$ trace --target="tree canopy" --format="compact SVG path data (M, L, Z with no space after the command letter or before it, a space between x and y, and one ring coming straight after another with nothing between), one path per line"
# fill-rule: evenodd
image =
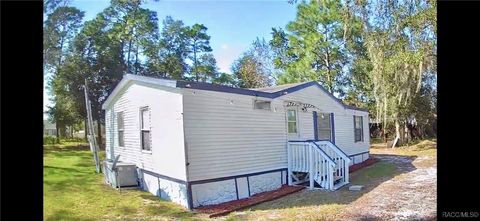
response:
M196 23L190 26L167 15L160 23L156 12L143 7L141 0L111 0L110 5L91 20L84 21L84 12L69 5L69 0L46 0L44 6L44 73L52 75L47 84L54 104L48 111L51 120L57 122L57 126L64 127L77 124L86 118L83 89L84 81L88 82L94 120L102 123L104 116L101 109L102 104L124 74L132 74L221 84L236 87L251 88L309 81L316 81L334 95L348 104L369 109L371 119L381 123L384 135L392 135L403 141L413 137L434 136L436 128L436 2L429 0L374 1L368 0L357 1L341 0L288 1L297 9L296 17L284 27L272 27L271 40L257 38L231 65L232 74L220 72L210 44L211 37L205 25Z

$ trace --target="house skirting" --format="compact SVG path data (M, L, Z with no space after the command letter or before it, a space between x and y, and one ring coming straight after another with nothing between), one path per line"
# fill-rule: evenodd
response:
M193 181L188 182L159 174L139 168L138 171L141 189L149 192L163 199L177 203L189 209L195 208L201 206L212 205L240 199L247 198L258 193L275 190L287 183L287 168L278 169L240 175L210 179ZM369 158L369 151L348 155L351 160L350 165L359 164Z
M258 193L277 189L287 182L287 168L282 168L280 169L272 170L234 176L213 179L194 181L188 182L191 202L190 201L191 208L208 205L217 204L234 200L246 198Z
M188 203L187 184L185 181L181 180L158 174L153 172L138 168L138 177L140 181L140 188L153 194L154 195L166 200L174 202L188 208Z
M367 152L356 153L356 154L349 155L350 160L350 165L358 164L361 163L366 160L369 159L369 151L365 151Z

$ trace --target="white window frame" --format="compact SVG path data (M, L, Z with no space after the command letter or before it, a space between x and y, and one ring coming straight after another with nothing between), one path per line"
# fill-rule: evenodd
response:
M320 115L325 115L323 116L329 119L329 127L330 135L328 140L332 141L333 143L333 135L332 122L331 113L323 112L317 112L317 131L316 131L318 139L321 140L320 137L320 126L319 122L318 122L321 117Z
M142 152L147 153L151 153L152 151L152 144L151 139L152 135L151 130L151 109L147 106L143 106L139 108L139 126L140 144L140 148ZM149 139L148 141L150 149L148 150L144 149L143 138L143 133L144 131L148 131L149 133ZM148 129L144 129L143 126L143 113L141 113L145 110L149 111L148 112L148 119L149 125Z
M125 118L124 113L122 110L121 112L117 112L117 119L116 117L117 123L117 139L118 147L125 147ZM122 128L120 128L119 122L119 118L120 114L122 117ZM122 139L123 143L121 146L120 139L120 130L122 133Z
M353 115L353 119L354 135L353 133L354 137L354 142L356 143L360 142L364 142L364 129L363 120L363 116L359 115ZM357 117L360 118L360 128L359 128L361 131L360 136L360 140L357 140L356 137L356 132L357 128L356 127L356 119Z
M287 107L286 110L285 114L286 120L286 127L288 136L293 136L298 137L299 135L299 118L298 113L299 115L298 108L296 106L294 107ZM289 121L288 116L288 111L292 111L291 110L295 111L295 115L296 121L295 119L296 127L296 133L290 133L289 128L289 122L293 122L294 121Z
M272 101L270 100L255 99L254 98L252 103L253 105L253 109L256 110L271 111L272 109ZM269 105L269 109L264 109L256 108L256 102L267 102L271 105Z

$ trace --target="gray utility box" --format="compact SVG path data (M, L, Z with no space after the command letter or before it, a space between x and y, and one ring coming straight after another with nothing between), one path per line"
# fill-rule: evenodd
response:
M136 165L131 163L121 162L117 162L114 169L113 167L113 161L104 161L104 168L105 182L111 185L116 188L119 187L127 187L138 186L137 177Z

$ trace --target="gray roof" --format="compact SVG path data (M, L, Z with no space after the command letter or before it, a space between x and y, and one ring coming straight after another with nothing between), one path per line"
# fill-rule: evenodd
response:
M307 82L302 82L300 83L296 83L286 84L275 86L270 87L256 88L250 88L250 90L260 91L265 92L276 92L289 88L300 85L305 83Z
M281 85L270 87L249 89L232 87L221 85L202 82L194 82L179 80L173 80L127 74L123 78L115 88L101 107L104 109L108 106L116 95L121 89L125 85L131 80L138 81L171 87L178 88L196 89L238 94L269 98L273 99L311 86L315 86L319 88L323 91L330 97L347 109L350 109L368 112L368 110L347 105L323 88L318 82L314 81Z

